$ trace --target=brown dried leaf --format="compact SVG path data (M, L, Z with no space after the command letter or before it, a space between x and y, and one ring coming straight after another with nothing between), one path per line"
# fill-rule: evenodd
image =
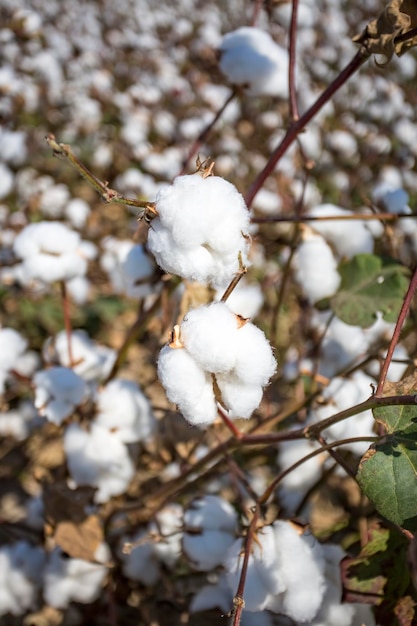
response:
M398 41L397 38L411 30L417 28L417 0L391 0L379 17L368 24L362 33L352 38L353 42L360 44L364 53L371 54L379 54L385 56L388 62L392 57L394 53L400 56L410 48L417 45L417 35L403 41Z
M98 516L91 515L81 522L77 523L70 521L62 521L58 523L55 531L54 538L55 543L66 553L73 558L78 558L90 561L94 561L94 556L97 549L104 539L102 526Z

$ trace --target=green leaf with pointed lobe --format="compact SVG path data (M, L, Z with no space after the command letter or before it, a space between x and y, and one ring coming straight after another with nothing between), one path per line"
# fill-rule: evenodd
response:
M338 269L342 279L339 291L331 298L330 303L333 312L343 321L348 324L360 326L364 328L371 326L375 321L379 311L387 322L395 322L399 313L408 286L407 269L391 260L368 254L360 254L347 261L341 263Z
M377 421L384 426L386 434L378 443L372 445L362 458L358 469L357 478L362 490L373 503L380 514L392 522L414 533L417 529L417 406L400 405L383 407L374 410L374 416ZM399 395L416 393L415 388L411 389L405 384L393 386ZM414 385L416 380L411 379Z

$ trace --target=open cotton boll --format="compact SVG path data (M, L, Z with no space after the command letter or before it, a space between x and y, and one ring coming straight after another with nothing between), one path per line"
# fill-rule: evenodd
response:
M83 402L88 397L88 390L85 381L72 370L65 367L53 367L36 373L33 379L35 387L35 407L39 410L40 414L45 416L48 420L58 425L75 411L75 408Z
M145 530L141 530L131 537L123 537L120 543L120 547L119 551L123 573L128 579L140 582L145 585L150 586L154 585L158 580L160 576L160 567L153 550L153 541L149 533ZM123 549L126 543L132 544L132 548L127 552Z
M187 421L194 425L209 424L214 422L217 416L217 406L214 395L211 376L202 369L185 349L172 347L165 345L159 354L157 366L158 376L170 402L176 404Z
M248 94L254 96L265 95L285 97L288 95L288 52L275 43L269 33L253 27L242 27L232 32L228 33L224 36L219 49L220 53L220 68L232 85L244 86Z
M256 317L260 311L264 302L264 298L260 284L249 284L242 278L239 283L227 299L226 303L229 309L235 314L247 319ZM219 301L223 295L224 289L219 289L216 293L216 300Z
M313 303L323 298L332 296L338 289L341 281L341 277L337 270L337 263L330 247L321 236L310 233L305 233L303 241L298 247L294 256L293 265L295 273L295 278L305 296Z
M247 263L248 242L244 235L249 231L249 214L242 196L232 184L217 176L204 177L198 174L177 177L171 186L162 188L157 195L155 204L157 216L152 222L148 237L148 247L163 270L174 273L186 278L203 282L223 283L231 278L239 269L239 253L243 263Z
M282 579L286 589L282 597L282 612L297 621L303 622L313 618L319 610L326 587L324 576L324 560L320 544L315 540L299 534L293 525L289 522L278 520L273 525L276 545L278 549L278 558Z
M303 497L307 490L319 480L322 474L323 464L326 457L325 452L315 456L299 466L285 476L280 483L280 498L288 510L294 511ZM279 450L277 461L282 472L303 458L316 450L320 447L318 443L310 440L303 439L299 440L288 441L279 445Z
M1 582L0 589L0 616L9 613L13 615L21 615L27 611L36 607L38 591L41 580L45 557L43 550L24 541L19 541L13 544L0 547L0 578Z
M132 298L139 299L151 293L152 287L149 283L149 279L153 275L155 267L142 245L134 243L128 240L118 240L112 237L106 237L103 242L104 251L100 261L101 266L109 275L113 287L117 293L123 293Z
M122 443L117 435L97 424L92 424L89 432L82 429L79 425L74 423L67 427L64 434L64 448L71 477L77 485L89 485L97 488L94 501L101 503L106 502L113 496L123 493L128 486L134 474L134 465L131 460L126 445Z
M23 260L22 267L24 281L28 283L35 279L48 283L60 280L67 280L85 274L87 267L87 263L80 249L81 242L79 234L59 222L40 222L27 225L15 238L13 248L17 257Z
M219 302L197 308L188 312L181 325L181 340L188 351L201 368L209 372L220 373L230 371L235 365L239 339L238 319L223 302Z
M110 372L116 358L116 351L105 346L96 345L90 338L85 330L79 329L72 332L70 338L71 352L74 363L72 366L73 371L88 382L93 381L99 381L105 378ZM48 340L44 348L44 354L45 358L52 358L58 360L61 365L68 367L71 365L69 353L68 340L68 336L65 331L61 331L52 342Z
M27 340L15 330L10 328L0 328L0 394L4 393L5 383L9 375L10 370L15 368L19 360L25 352L27 347Z
M245 609L252 612L261 611L268 607L272 603L275 596L279 598L286 588L282 578L282 574L278 559L278 552L272 526L265 526L257 535L257 541L253 545L249 558L246 576L245 593ZM239 538L230 547L224 557L223 563L229 588L233 595L236 591L240 580L243 558L243 541Z
M200 571L208 571L221 564L226 550L230 547L235 540L235 535L237 527L237 514L228 502L217 496L208 495L194 501L184 514L184 524L183 549L194 568Z
M153 542L153 551L159 561L163 562L168 568L173 568L181 553L181 544L183 533L183 507L174 503L163 508L156 516L156 522L151 522L149 526L149 531L159 539Z
M20 400L19 404L17 409L13 409L8 411L0 412L0 435L5 436L10 436L19 441L24 441L28 436L31 430L36 423L37 412L34 406L30 401Z
M101 544L97 549L96 553L98 562L91 562L76 558L70 558L57 547L50 553L45 570L43 592L46 602L51 606L58 609L64 609L73 601L81 603L91 603L100 595L108 569L104 562L110 559L110 550L106 544Z
M80 229L84 228L90 213L90 208L86 201L80 198L74 198L68 202L65 208L65 214L71 223L75 228Z
M340 258L350 258L357 254L364 253L372 253L374 248L374 240L372 234L368 229L365 221L348 219L344 220L325 220L315 221L310 224L313 229L324 237L328 243L332 245ZM349 216L354 215L352 211L344 209L332 204L323 204L314 207L308 211L310 215L316 217L324 218L328 216Z
M121 379L114 379L97 393L97 411L96 423L119 437L122 442L128 443L148 440L154 433L156 422L148 400L135 382Z

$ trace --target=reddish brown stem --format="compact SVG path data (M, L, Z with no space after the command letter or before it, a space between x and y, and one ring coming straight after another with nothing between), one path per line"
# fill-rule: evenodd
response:
M64 323L67 340L68 347L68 351L69 365L71 368L74 364L74 361L72 349L72 327L70 313L70 305L65 281L60 281L60 285L63 305Z
M382 395L383 389L385 383L388 370L391 363L394 351L400 337L401 330L409 311L413 297L417 288L417 268L416 268L413 275L401 308L395 327L383 366L381 370L375 395L378 396Z
M265 181L274 170L278 162L306 125L321 109L331 98L334 94L363 64L368 59L370 55L360 49L350 62L304 114L290 125L284 137L281 142L272 154L266 165L250 187L245 199L248 208L250 208L256 195L263 185Z
M244 550L244 554L240 578L237 590L233 600L234 606L232 615L233 617L232 626L239 626L243 609L245 605L244 600L244 591L246 580L248 565L257 524L260 516L260 506L257 505L246 536Z
M299 0L292 0L292 10L289 37L289 94L290 116L295 123L299 118L299 113L296 95L295 73L296 53L297 16Z

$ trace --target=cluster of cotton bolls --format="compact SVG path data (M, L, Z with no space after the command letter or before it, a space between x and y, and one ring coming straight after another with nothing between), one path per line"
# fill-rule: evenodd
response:
M207 425L214 422L218 413L217 400L222 404L232 418L248 418L259 405L263 394L263 387L268 383L276 368L276 364L271 347L262 331L248 321L238 317L222 302L218 302L191 310L184 319L180 326L174 329L172 341L163 348L158 359L158 374L170 401L176 404L186 419L193 424Z

